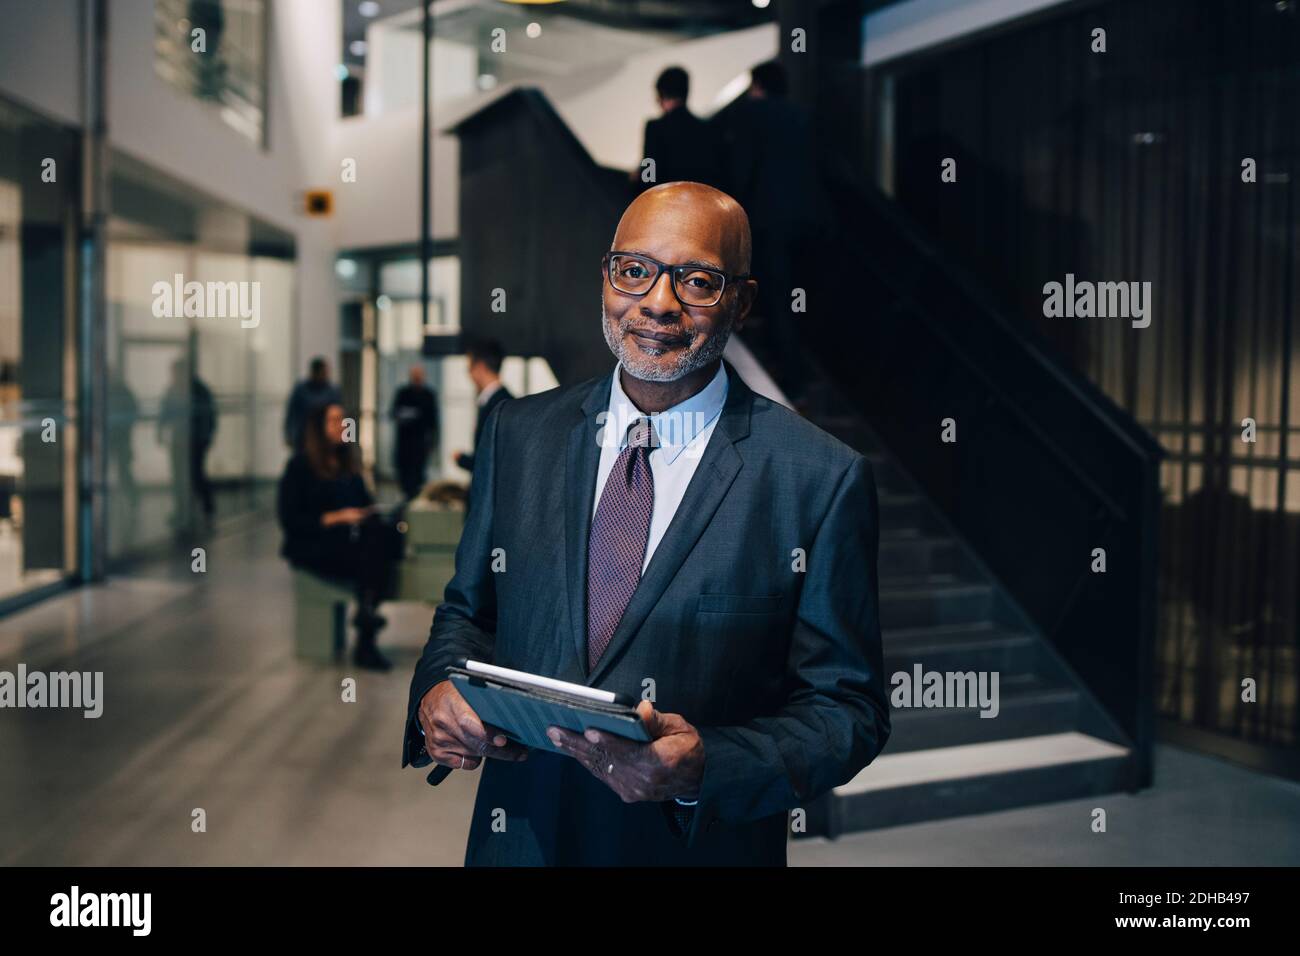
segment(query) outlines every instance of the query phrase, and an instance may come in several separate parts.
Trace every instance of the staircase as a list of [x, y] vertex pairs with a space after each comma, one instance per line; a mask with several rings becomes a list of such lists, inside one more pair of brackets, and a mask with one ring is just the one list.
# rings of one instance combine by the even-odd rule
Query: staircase
[[[813, 363], [807, 412], [809, 420], [869, 458], [877, 486], [880, 523], [878, 583], [886, 691], [893, 691], [892, 675], [912, 672], [998, 673], [998, 711], [995, 717], [979, 717], [979, 709], [891, 707], [892, 733], [883, 753], [861, 773], [809, 808], [807, 838], [874, 829], [1132, 789], [1136, 780], [1136, 757], [1119, 729], [1031, 623], [863, 419], [849, 411], [849, 402]], [[741, 348], [729, 344], [727, 357], [757, 391], [779, 397], [766, 373], [765, 348], [751, 332]], [[761, 317], [751, 328], [762, 330]]]
[[893, 692], [892, 675], [913, 671], [998, 674], [997, 716], [981, 718], [978, 707], [891, 707], [892, 734], [883, 753], [854, 779], [837, 788], [810, 813], [808, 835], [829, 836], [1131, 789], [1135, 781], [1133, 752], [1107, 715], [860, 417], [842, 412], [846, 405], [824, 381], [814, 386], [809, 420], [865, 455], [873, 466], [880, 511], [879, 594], [886, 691]]

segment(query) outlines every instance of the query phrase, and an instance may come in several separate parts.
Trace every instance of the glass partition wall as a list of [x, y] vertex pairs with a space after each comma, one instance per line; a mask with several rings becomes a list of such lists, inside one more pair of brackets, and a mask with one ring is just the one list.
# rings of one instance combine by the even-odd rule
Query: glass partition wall
[[[456, 453], [472, 451], [478, 406], [460, 334], [460, 261], [455, 242], [434, 242], [435, 254], [429, 261], [430, 305], [428, 326], [423, 325], [420, 303], [420, 273], [418, 251], [412, 247], [356, 250], [342, 254], [335, 263], [340, 303], [341, 385], [349, 412], [357, 415], [363, 456], [379, 483], [395, 483], [395, 432], [391, 413], [393, 398], [416, 364], [424, 368], [427, 385], [435, 391], [440, 425], [438, 444], [429, 460], [428, 480], [467, 483], [470, 475], [455, 464]], [[545, 359], [508, 355], [501, 369], [502, 382], [516, 397], [556, 387], [557, 382]]]
[[452, 438], [460, 435], [455, 397], [469, 388], [463, 356], [424, 355], [425, 335], [455, 337], [458, 332], [459, 260], [446, 243], [446, 250], [430, 260], [431, 297], [429, 327], [422, 325], [419, 258], [408, 249], [355, 251], [343, 254], [335, 261], [340, 301], [341, 383], [349, 413], [357, 416], [363, 457], [378, 482], [396, 481], [394, 426], [391, 413], [394, 394], [409, 378], [411, 367], [418, 365], [424, 368], [426, 383], [437, 394], [440, 424], [439, 444], [430, 459], [428, 475], [431, 480], [456, 477], [447, 428], [450, 424]]
[[79, 176], [77, 134], [0, 100], [0, 604], [26, 592], [61, 583], [74, 568], [76, 557], [76, 473], [75, 334], [76, 193]]
[[221, 522], [273, 505], [274, 484], [285, 460], [281, 421], [291, 382], [293, 260], [203, 248], [198, 242], [143, 236], [135, 223], [115, 218], [110, 227], [107, 282], [109, 305], [107, 356], [109, 391], [109, 560], [121, 560], [148, 553], [179, 535], [201, 534]]

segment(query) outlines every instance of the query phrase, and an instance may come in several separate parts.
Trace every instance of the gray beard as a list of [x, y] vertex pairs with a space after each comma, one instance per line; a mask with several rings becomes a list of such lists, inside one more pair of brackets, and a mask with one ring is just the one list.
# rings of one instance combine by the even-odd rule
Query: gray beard
[[636, 346], [628, 343], [627, 333], [633, 326], [621, 321], [618, 329], [612, 329], [608, 321], [602, 295], [601, 304], [601, 328], [608, 347], [630, 376], [643, 381], [660, 382], [672, 382], [706, 367], [721, 357], [731, 333], [730, 327], [708, 338], [702, 346], [695, 348], [688, 346], [680, 350], [672, 366], [666, 370], [655, 364]]

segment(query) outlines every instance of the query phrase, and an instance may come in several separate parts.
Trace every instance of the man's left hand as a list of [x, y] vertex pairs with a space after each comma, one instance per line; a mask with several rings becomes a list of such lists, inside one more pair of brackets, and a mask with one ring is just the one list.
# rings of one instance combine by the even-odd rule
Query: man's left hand
[[590, 729], [583, 734], [556, 727], [548, 727], [548, 737], [565, 753], [572, 756], [628, 803], [643, 801], [661, 802], [677, 797], [693, 798], [698, 792], [704, 770], [704, 751], [701, 739], [695, 728], [677, 714], [657, 712], [648, 701], [642, 700], [637, 709], [643, 723], [654, 739], [648, 743], [629, 740], [610, 733]]

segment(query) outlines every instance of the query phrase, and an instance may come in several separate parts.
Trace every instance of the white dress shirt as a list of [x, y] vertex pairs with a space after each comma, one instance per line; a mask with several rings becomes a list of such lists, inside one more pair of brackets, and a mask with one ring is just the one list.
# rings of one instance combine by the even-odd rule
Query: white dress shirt
[[[729, 386], [725, 369], [720, 363], [717, 373], [701, 391], [677, 405], [649, 417], [658, 437], [659, 447], [651, 451], [649, 458], [654, 485], [653, 511], [642, 569], [643, 573], [679, 506], [707, 445], [724, 406]], [[621, 388], [621, 362], [613, 374], [608, 407], [600, 429], [601, 451], [597, 474], [593, 518], [606, 482], [619, 455], [626, 445], [628, 424], [647, 415], [635, 406]]]

